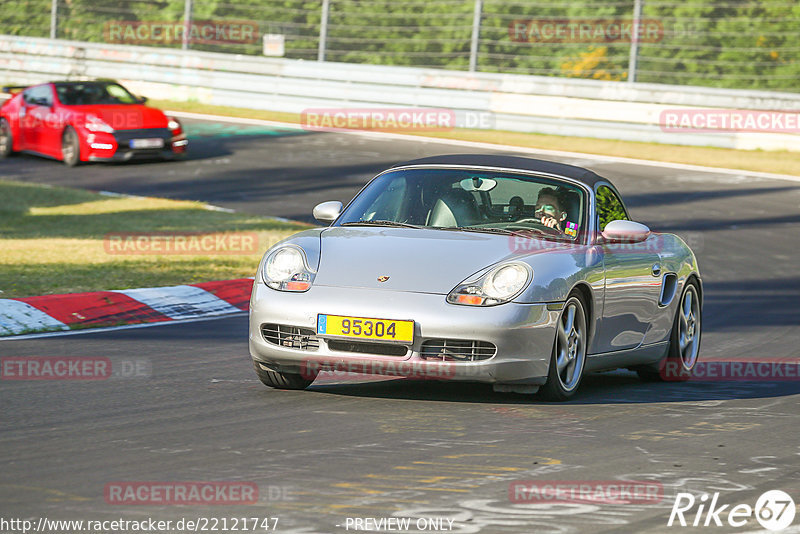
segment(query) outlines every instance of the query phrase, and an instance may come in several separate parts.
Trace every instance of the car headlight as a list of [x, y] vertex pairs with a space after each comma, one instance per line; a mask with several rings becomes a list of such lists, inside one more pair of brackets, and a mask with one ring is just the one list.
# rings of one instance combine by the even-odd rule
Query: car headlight
[[528, 265], [521, 263], [506, 263], [493, 268], [475, 280], [461, 283], [448, 294], [447, 301], [453, 304], [480, 306], [489, 306], [501, 304], [510, 301], [522, 292], [523, 290], [533, 278], [533, 273]]
[[307, 291], [310, 287], [315, 273], [308, 267], [305, 255], [301, 248], [293, 245], [286, 245], [275, 250], [268, 255], [262, 270], [262, 277], [265, 283], [273, 289], [285, 291]]
[[113, 133], [114, 129], [110, 125], [100, 118], [93, 115], [89, 115], [86, 119], [85, 127], [88, 131], [95, 132]]

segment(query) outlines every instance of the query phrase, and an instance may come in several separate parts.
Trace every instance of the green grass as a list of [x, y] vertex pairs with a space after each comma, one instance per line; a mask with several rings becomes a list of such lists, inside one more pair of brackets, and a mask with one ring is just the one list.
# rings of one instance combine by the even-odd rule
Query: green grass
[[[499, 144], [538, 149], [565, 151], [678, 163], [794, 175], [800, 176], [800, 152], [784, 151], [743, 150], [709, 147], [698, 147], [600, 139], [523, 133], [503, 131], [471, 130], [464, 129], [441, 132], [399, 132], [415, 135]], [[151, 100], [151, 105], [170, 110], [296, 123], [300, 124], [300, 115], [296, 114], [185, 102], [161, 100]]]
[[[0, 297], [15, 297], [87, 291], [170, 285], [254, 276], [261, 254], [272, 244], [310, 225], [242, 214], [214, 211], [199, 202], [133, 197], [110, 197], [82, 190], [0, 181]], [[258, 243], [244, 254], [230, 255], [213, 250], [209, 253], [177, 254], [121, 254], [110, 248], [109, 233], [151, 233], [181, 234], [214, 234], [239, 232]]]

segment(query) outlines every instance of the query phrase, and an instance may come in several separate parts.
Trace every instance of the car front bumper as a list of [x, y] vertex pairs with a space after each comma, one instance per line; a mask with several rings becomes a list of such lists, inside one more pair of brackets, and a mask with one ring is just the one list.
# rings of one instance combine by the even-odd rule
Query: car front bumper
[[[473, 307], [448, 304], [444, 295], [379, 290], [315, 286], [303, 293], [274, 291], [257, 279], [251, 296], [249, 346], [253, 360], [265, 368], [312, 377], [319, 371], [330, 370], [340, 372], [397, 376], [425, 379], [470, 381], [505, 384], [538, 385], [545, 383], [561, 304], [525, 304], [509, 303], [492, 307]], [[325, 314], [400, 320], [414, 320], [414, 342], [405, 346], [405, 354], [396, 356], [336, 350], [329, 345], [330, 338], [316, 336], [316, 348], [295, 348], [269, 342], [262, 332], [262, 325], [274, 324], [300, 328], [317, 333], [317, 314]], [[423, 344], [428, 340], [487, 341], [497, 348], [491, 358], [472, 361], [458, 361], [431, 358], [430, 352], [423, 354]]]
[[[188, 141], [183, 133], [176, 136], [168, 129], [164, 128], [151, 129], [117, 130], [113, 134], [105, 133], [87, 133], [85, 144], [82, 150], [82, 159], [98, 162], [123, 162], [138, 159], [175, 159], [185, 155], [188, 145]], [[135, 148], [130, 145], [133, 140], [149, 140], [162, 139], [163, 146], [152, 148]]]

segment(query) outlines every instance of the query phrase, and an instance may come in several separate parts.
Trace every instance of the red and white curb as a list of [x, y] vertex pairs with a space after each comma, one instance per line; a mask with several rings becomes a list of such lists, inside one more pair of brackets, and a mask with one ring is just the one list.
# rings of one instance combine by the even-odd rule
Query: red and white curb
[[247, 311], [253, 282], [251, 278], [165, 287], [147, 288], [53, 295], [0, 300], [0, 337], [39, 332], [65, 331], [78, 327], [105, 327], [123, 325], [188, 320]]

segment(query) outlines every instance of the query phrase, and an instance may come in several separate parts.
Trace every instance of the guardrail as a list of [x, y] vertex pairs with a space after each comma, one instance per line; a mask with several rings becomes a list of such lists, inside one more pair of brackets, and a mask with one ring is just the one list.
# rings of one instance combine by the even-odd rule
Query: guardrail
[[[460, 115], [481, 113], [485, 120], [475, 126], [501, 130], [675, 144], [773, 150], [800, 150], [796, 110], [800, 110], [800, 94], [570, 79], [296, 60], [10, 36], [0, 36], [0, 77], [4, 83], [24, 84], [56, 79], [113, 78], [123, 81], [135, 92], [154, 98], [299, 113], [308, 108], [359, 108], [382, 107], [448, 108]], [[794, 128], [756, 127], [751, 131], [669, 131], [664, 124], [664, 113], [679, 109], [690, 113], [731, 110], [771, 111], [794, 120]]]

